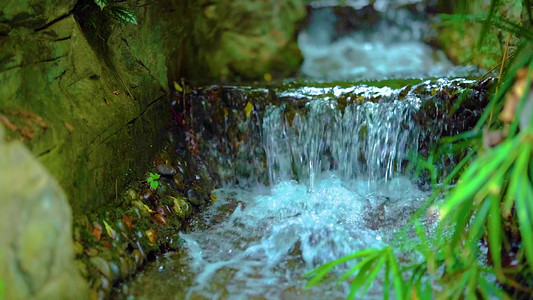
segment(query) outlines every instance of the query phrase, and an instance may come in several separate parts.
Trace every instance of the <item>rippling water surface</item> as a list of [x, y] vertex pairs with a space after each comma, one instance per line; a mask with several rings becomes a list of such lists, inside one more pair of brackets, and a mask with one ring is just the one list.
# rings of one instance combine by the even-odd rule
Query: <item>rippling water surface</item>
[[[388, 181], [376, 181], [371, 184], [364, 179], [343, 182], [334, 174], [325, 174], [313, 191], [309, 191], [308, 186], [292, 181], [281, 181], [270, 189], [262, 186], [246, 189], [231, 187], [217, 190], [218, 201], [195, 220], [195, 230], [181, 234], [187, 254], [185, 258], [182, 253], [172, 254], [150, 266], [132, 285], [132, 292], [142, 299], [263, 299], [344, 299], [347, 293], [347, 285], [332, 282], [316, 288], [304, 289], [305, 281], [301, 276], [323, 263], [363, 248], [382, 246], [390, 242], [394, 234], [428, 195], [415, 187], [407, 178], [398, 177]], [[381, 299], [381, 290], [378, 280], [368, 296]]]

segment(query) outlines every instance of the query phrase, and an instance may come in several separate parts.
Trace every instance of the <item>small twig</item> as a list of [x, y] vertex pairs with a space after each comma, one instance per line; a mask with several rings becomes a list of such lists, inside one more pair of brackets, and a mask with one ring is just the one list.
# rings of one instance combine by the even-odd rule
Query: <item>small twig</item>
[[506, 62], [510, 59], [515, 55], [515, 52], [509, 54], [509, 56], [502, 61], [502, 62], [498, 63], [495, 65], [484, 74], [480, 77], [479, 77], [477, 81], [479, 82], [480, 81], [490, 74], [493, 71], [501, 65], [503, 61], [504, 62]]
[[[512, 36], [510, 32], [508, 35], [508, 37], [506, 43], [506, 44], [502, 58], [502, 60], [500, 63], [500, 68], [498, 78], [498, 83], [496, 87], [496, 94], [498, 93], [499, 85], [500, 82], [502, 77], [505, 65], [506, 59], [507, 61], [507, 56], [511, 38]], [[493, 115], [493, 110], [491, 110], [488, 123], [490, 125], [492, 121]]]

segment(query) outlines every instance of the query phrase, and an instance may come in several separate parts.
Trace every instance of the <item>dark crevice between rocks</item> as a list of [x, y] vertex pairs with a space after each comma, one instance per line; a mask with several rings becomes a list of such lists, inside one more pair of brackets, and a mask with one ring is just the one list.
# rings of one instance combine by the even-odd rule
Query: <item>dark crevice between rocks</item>
[[[157, 78], [153, 75], [151, 71], [140, 59], [136, 58], [135, 58], [135, 62], [140, 65], [143, 69], [145, 69], [147, 73], [154, 81], [154, 82], [158, 82]], [[125, 38], [121, 37], [122, 42], [123, 42], [131, 56], [132, 57], [136, 57], [135, 56], [132, 52], [130, 46], [128, 42]], [[160, 89], [163, 91], [167, 90], [162, 86], [160, 84]]]
[[93, 151], [97, 149], [98, 147], [99, 146], [103, 144], [111, 138], [127, 128], [128, 126], [133, 124], [146, 113], [148, 109], [158, 102], [164, 99], [165, 99], [165, 95], [162, 95], [154, 100], [144, 107], [144, 109], [134, 118], [129, 121], [124, 125], [117, 130], [103, 138], [103, 139], [97, 142], [96, 142], [107, 130], [102, 132], [96, 136], [94, 140], [90, 143], [91, 147], [91, 149], [87, 152], [87, 156], [91, 155]]
[[17, 65], [10, 67], [9, 68], [0, 70], [0, 73], [8, 72], [9, 71], [20, 68], [24, 67], [24, 65], [20, 64], [21, 65]]
[[162, 95], [154, 100], [144, 107], [144, 108], [138, 116], [132, 119], [128, 122], [127, 122], [126, 126], [135, 123], [138, 119], [144, 115], [149, 108], [158, 102], [164, 99], [166, 99], [166, 95]]
[[58, 22], [72, 15], [73, 11], [74, 10], [72, 10], [67, 13], [53, 20], [42, 26], [35, 29], [34, 32], [38, 32], [46, 29]]
[[56, 61], [62, 58], [68, 57], [69, 56], [68, 52], [67, 54], [56, 57], [54, 57], [42, 60], [37, 61], [36, 63], [44, 63]]
[[53, 40], [53, 42], [57, 42], [69, 40], [73, 37], [70, 35], [62, 38], [60, 38]]
[[108, 68], [112, 70], [120, 76], [113, 63], [110, 58], [108, 40], [113, 30], [112, 24], [113, 20], [96, 5], [93, 0], [79, 0], [76, 4], [73, 10], [74, 17], [94, 52], [100, 60], [105, 63]]
[[53, 151], [56, 147], [57, 146], [54, 146], [50, 148], [45, 150], [45, 151], [40, 152], [37, 156], [38, 158], [42, 158], [41, 157], [46, 155]]

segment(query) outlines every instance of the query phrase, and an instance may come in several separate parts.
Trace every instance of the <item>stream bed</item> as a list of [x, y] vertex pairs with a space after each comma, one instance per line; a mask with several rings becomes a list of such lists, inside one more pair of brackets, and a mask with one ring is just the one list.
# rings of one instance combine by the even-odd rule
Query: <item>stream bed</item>
[[[149, 266], [129, 287], [128, 292], [135, 295], [134, 299], [344, 299], [348, 292], [347, 283], [337, 284], [333, 282], [309, 289], [303, 289], [307, 281], [301, 276], [321, 264], [363, 248], [380, 247], [391, 241], [395, 233], [427, 198], [429, 194], [421, 191], [405, 177], [397, 177], [387, 182], [379, 180], [372, 185], [366, 180], [356, 180], [344, 184], [336, 175], [329, 173], [317, 184], [314, 191], [308, 191], [308, 186], [292, 181], [282, 181], [271, 188], [257, 186], [249, 188], [229, 187], [216, 190], [218, 200], [205, 212], [194, 220], [190, 231], [181, 234], [185, 251], [168, 254]], [[380, 284], [378, 280], [367, 297], [378, 299], [382, 297]]]
[[[448, 133], [456, 134], [444, 123], [426, 124], [426, 128], [435, 132], [422, 132], [414, 117], [424, 103], [436, 95], [450, 99], [441, 89], [475, 85], [475, 81], [439, 79], [396, 89], [355, 84], [341, 87], [329, 83], [329, 88], [301, 85], [277, 94], [277, 99], [293, 103], [271, 105], [261, 108], [264, 113], [257, 124], [245, 125], [260, 131], [260, 149], [255, 151], [264, 155], [269, 186], [262, 185], [260, 180], [240, 180], [238, 185], [229, 183], [213, 192], [217, 200], [200, 214], [194, 216], [187, 228], [180, 233], [181, 250], [166, 254], [147, 266], [133, 281], [122, 285], [116, 298], [141, 299], [345, 299], [349, 289], [347, 282], [337, 283], [334, 275], [319, 287], [305, 288], [307, 280], [302, 276], [322, 264], [358, 250], [398, 243], [394, 236], [429, 197], [428, 189], [412, 178], [409, 167], [420, 151], [423, 138]], [[353, 25], [354, 32], [339, 32], [334, 9], [315, 1], [310, 23], [299, 35], [299, 44], [305, 59], [300, 72], [307, 80], [380, 80], [394, 78], [454, 77], [472, 75], [473, 69], [454, 67], [441, 53], [422, 42], [427, 22], [414, 17], [404, 10], [391, 10], [383, 5], [375, 5], [381, 16], [366, 29]], [[378, 277], [365, 299], [382, 299], [382, 283]], [[423, 214], [420, 220], [430, 231], [436, 220], [437, 216]], [[465, 130], [478, 118], [473, 111], [465, 120], [458, 130]], [[451, 110], [434, 104], [434, 122], [442, 118], [442, 112]], [[338, 276], [350, 266], [343, 266], [335, 271]], [[214, 152], [224, 144], [212, 142]], [[290, 111], [291, 105], [301, 111]], [[242, 99], [243, 104], [254, 99]]]
[[[260, 130], [260, 146], [265, 158], [270, 186], [243, 180], [240, 185], [229, 184], [214, 191], [217, 200], [189, 222], [189, 226], [179, 234], [182, 246], [181, 251], [167, 254], [150, 265], [132, 282], [122, 286], [122, 292], [136, 299], [344, 299], [348, 292], [348, 283], [338, 284], [334, 281], [306, 290], [303, 275], [322, 264], [361, 249], [395, 244], [395, 235], [429, 196], [429, 192], [420, 189], [418, 183], [411, 180], [408, 166], [419, 150], [423, 132], [413, 117], [424, 101], [432, 98], [420, 92], [475, 83], [467, 80], [457, 79], [422, 83], [407, 90], [364, 86], [321, 88], [307, 86], [285, 90], [278, 95], [293, 100], [303, 96], [307, 99], [299, 111], [292, 112], [291, 102], [266, 106], [260, 124], [248, 125], [252, 129]], [[367, 297], [379, 299], [382, 295], [380, 279], [376, 281]], [[423, 214], [420, 220], [429, 231], [437, 218]], [[348, 266], [335, 270], [339, 275]]]

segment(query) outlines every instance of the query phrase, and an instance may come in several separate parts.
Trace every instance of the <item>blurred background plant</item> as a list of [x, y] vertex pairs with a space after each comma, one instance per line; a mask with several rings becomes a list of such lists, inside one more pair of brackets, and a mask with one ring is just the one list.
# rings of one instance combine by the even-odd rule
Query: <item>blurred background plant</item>
[[99, 7], [101, 11], [107, 14], [114, 19], [119, 21], [125, 24], [133, 24], [137, 25], [137, 18], [135, 13], [130, 9], [120, 4], [119, 1], [99, 0], [94, 0], [94, 3]]
[[[533, 120], [531, 112], [533, 108], [533, 94], [531, 90], [533, 73], [533, 54], [532, 5], [531, 0], [517, 1], [491, 0], [487, 7], [483, 6], [485, 1], [461, 1], [454, 1], [456, 14], [442, 15], [442, 26], [452, 26], [465, 28], [465, 24], [476, 23], [480, 34], [476, 44], [469, 47], [470, 61], [490, 67], [490, 71], [498, 72], [498, 79], [489, 104], [473, 130], [451, 137], [443, 137], [436, 148], [423, 159], [418, 158], [418, 168], [428, 171], [433, 191], [432, 196], [397, 236], [394, 243], [381, 249], [364, 249], [321, 266], [308, 274], [308, 286], [318, 285], [337, 267], [347, 269], [337, 280], [350, 282], [349, 298], [360, 297], [366, 293], [375, 279], [384, 281], [383, 297], [388, 300], [393, 287], [395, 299], [485, 299], [494, 298], [532, 299], [533, 294], [533, 170]], [[451, 151], [461, 154], [460, 161], [451, 172], [445, 173], [434, 164]], [[424, 226], [424, 220], [438, 215], [438, 223], [434, 231]], [[486, 53], [484, 61], [475, 61], [475, 53]], [[468, 13], [475, 7], [487, 13]]]

